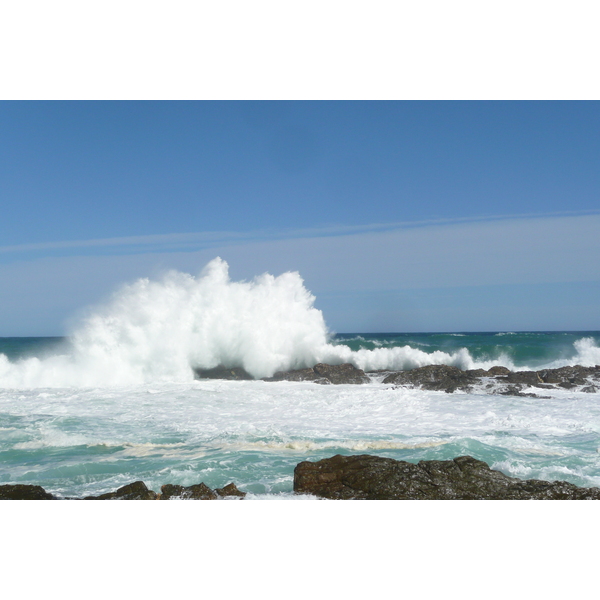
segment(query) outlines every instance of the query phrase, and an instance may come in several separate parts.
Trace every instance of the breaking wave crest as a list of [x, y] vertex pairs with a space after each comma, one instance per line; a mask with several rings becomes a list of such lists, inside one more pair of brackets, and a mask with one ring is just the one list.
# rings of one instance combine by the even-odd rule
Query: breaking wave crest
[[[125, 385], [164, 381], [193, 381], [193, 368], [242, 367], [256, 378], [269, 377], [277, 371], [308, 367], [320, 362], [335, 364], [349, 362], [365, 370], [393, 369], [398, 370], [434, 364], [454, 365], [463, 369], [486, 368], [499, 364], [515, 369], [508, 355], [488, 361], [475, 361], [465, 347], [449, 353], [442, 351], [427, 352], [408, 346], [353, 350], [346, 345], [330, 343], [330, 335], [321, 312], [314, 307], [314, 297], [305, 287], [298, 272], [288, 272], [276, 277], [266, 273], [250, 281], [230, 281], [227, 262], [217, 257], [197, 277], [174, 270], [158, 281], [141, 279], [120, 289], [105, 306], [98, 308], [87, 317], [71, 337], [71, 350], [67, 353], [42, 359], [30, 358], [11, 363], [5, 355], [0, 354], [0, 387], [11, 388]], [[577, 363], [586, 365], [600, 364], [600, 350], [590, 337], [576, 341]]]

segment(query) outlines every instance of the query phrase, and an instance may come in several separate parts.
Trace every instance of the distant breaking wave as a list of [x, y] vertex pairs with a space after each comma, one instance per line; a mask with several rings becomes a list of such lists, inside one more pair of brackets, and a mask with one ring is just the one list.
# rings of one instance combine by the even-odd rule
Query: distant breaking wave
[[[70, 353], [40, 359], [30, 358], [11, 363], [4, 354], [0, 354], [0, 387], [13, 388], [125, 385], [164, 381], [193, 381], [193, 368], [242, 367], [255, 378], [269, 377], [277, 371], [308, 367], [320, 362], [335, 364], [349, 362], [366, 371], [382, 369], [399, 370], [434, 364], [449, 364], [463, 369], [486, 368], [499, 364], [515, 370], [510, 357], [504, 356], [488, 361], [475, 361], [465, 347], [451, 353], [440, 351], [426, 352], [410, 346], [353, 350], [342, 344], [332, 344], [322, 313], [313, 306], [315, 298], [304, 286], [303, 280], [297, 272], [288, 272], [276, 277], [265, 273], [251, 281], [234, 282], [229, 279], [227, 262], [217, 257], [207, 265], [199, 276], [172, 271], [159, 281], [141, 279], [118, 290], [108, 304], [93, 311], [72, 336]], [[577, 356], [569, 364], [595, 365], [600, 363], [600, 350], [591, 338], [583, 338], [575, 342]]]

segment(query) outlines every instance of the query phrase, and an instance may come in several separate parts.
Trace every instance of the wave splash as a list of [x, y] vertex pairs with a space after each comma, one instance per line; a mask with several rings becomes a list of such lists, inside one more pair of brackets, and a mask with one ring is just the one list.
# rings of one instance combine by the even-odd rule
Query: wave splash
[[[255, 378], [269, 377], [277, 371], [308, 367], [320, 362], [335, 364], [349, 362], [365, 370], [389, 369], [398, 370], [434, 364], [449, 364], [463, 369], [488, 368], [497, 363], [515, 369], [508, 355], [492, 361], [475, 361], [465, 347], [451, 353], [441, 351], [427, 352], [409, 346], [354, 350], [342, 344], [333, 344], [321, 311], [314, 307], [315, 298], [306, 288], [298, 272], [288, 272], [276, 277], [266, 273], [250, 281], [235, 282], [230, 280], [227, 263], [217, 257], [207, 265], [198, 277], [172, 270], [160, 281], [141, 279], [120, 289], [107, 304], [89, 315], [71, 337], [70, 353], [44, 358], [28, 358], [13, 363], [0, 353], [0, 387], [12, 388], [126, 385], [163, 381], [193, 381], [193, 368], [242, 367]], [[578, 364], [600, 364], [600, 350], [590, 337], [576, 341]]]

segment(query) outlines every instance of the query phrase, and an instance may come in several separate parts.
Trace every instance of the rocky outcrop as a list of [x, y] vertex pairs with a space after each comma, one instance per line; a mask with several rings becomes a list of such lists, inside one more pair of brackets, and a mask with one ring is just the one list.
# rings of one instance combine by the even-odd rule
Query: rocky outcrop
[[[328, 499], [369, 499], [376, 500], [399, 499], [430, 499], [434, 500], [457, 499], [566, 499], [570, 500], [591, 499], [600, 500], [600, 488], [584, 488], [562, 481], [520, 480], [491, 469], [486, 463], [469, 456], [464, 456], [444, 461], [437, 460], [421, 461], [417, 464], [369, 455], [336, 456], [315, 462], [301, 462], [295, 467], [293, 488], [296, 494], [309, 494]], [[214, 491], [203, 483], [186, 487], [173, 484], [162, 485], [160, 495], [148, 489], [143, 482], [139, 481], [121, 487], [117, 491], [95, 496], [87, 496], [84, 500], [167, 500], [171, 499], [212, 500], [229, 497], [242, 499], [246, 494], [231, 483]], [[40, 485], [0, 485], [0, 500], [43, 500], [60, 499], [45, 491]]]
[[214, 379], [237, 380], [253, 380], [254, 378], [241, 367], [237, 367], [229, 368], [220, 366], [212, 369], [206, 369], [194, 368], [194, 375], [195, 379]]
[[417, 368], [410, 370], [397, 372], [389, 375], [383, 380], [383, 383], [392, 383], [398, 385], [407, 385], [411, 387], [418, 387], [429, 390], [439, 390], [451, 393], [458, 389], [467, 390], [478, 381], [477, 377], [454, 366], [442, 365], [430, 365], [423, 367]]
[[328, 384], [332, 382], [328, 381], [319, 381], [324, 379], [315, 372], [314, 368], [306, 368], [304, 369], [286, 371], [277, 371], [272, 377], [264, 378], [263, 381], [311, 381]]
[[353, 365], [349, 363], [345, 363], [340, 365], [331, 365], [320, 363], [312, 367], [316, 374], [328, 380], [333, 384], [362, 384], [370, 382], [370, 378], [366, 376], [363, 370], [357, 368]]
[[340, 365], [332, 365], [320, 363], [313, 367], [304, 369], [288, 371], [282, 371], [275, 373], [272, 377], [263, 379], [266, 381], [311, 381], [322, 384], [362, 384], [370, 382], [370, 378], [365, 375], [364, 371], [349, 363], [345, 363]]
[[[161, 486], [161, 495], [149, 489], [141, 480], [123, 486], [115, 491], [95, 496], [86, 496], [83, 500], [154, 500], [159, 499], [163, 500], [174, 499], [209, 500], [230, 497], [242, 498], [246, 496], [245, 492], [239, 490], [234, 483], [230, 483], [222, 488], [212, 489], [202, 483], [186, 487], [180, 485], [168, 484]], [[61, 499], [47, 492], [41, 486], [17, 484], [15, 485], [0, 485], [0, 500], [54, 500]], [[75, 500], [78, 498], [65, 498], [69, 500]]]
[[0, 485], [0, 500], [53, 500], [58, 498], [45, 491], [43, 487], [37, 485], [17, 484], [12, 485]]
[[383, 379], [383, 383], [432, 390], [440, 390], [450, 393], [458, 390], [466, 392], [477, 391], [483, 393], [549, 398], [535, 393], [522, 391], [528, 388], [547, 389], [573, 389], [589, 393], [596, 393], [600, 388], [600, 366], [590, 367], [576, 366], [536, 371], [511, 371], [505, 367], [495, 366], [486, 371], [482, 369], [464, 371], [456, 367], [444, 365], [430, 365], [409, 370], [390, 373]]
[[568, 366], [555, 369], [546, 369], [537, 372], [543, 382], [549, 384], [556, 384], [567, 389], [574, 387], [588, 384], [590, 380], [600, 381], [600, 364], [593, 367], [584, 367], [579, 364], [574, 366]]
[[[321, 384], [361, 384], [370, 382], [370, 378], [360, 369], [351, 364], [332, 365], [320, 363], [310, 368], [277, 372], [271, 377], [263, 378], [263, 381], [310, 381]], [[209, 370], [197, 368], [193, 370], [196, 379], [250, 380], [255, 379], [241, 367], [228, 368], [220, 366]]]
[[112, 492], [96, 496], [90, 496], [83, 498], [86, 500], [154, 500], [158, 498], [158, 495], [153, 491], [148, 489], [146, 485], [141, 481], [136, 481], [136, 482], [129, 484], [117, 489], [116, 492]]
[[221, 488], [216, 488], [215, 490], [218, 496], [223, 498], [228, 497], [238, 497], [243, 498], [246, 496], [246, 492], [241, 491], [237, 488], [233, 482]]
[[561, 481], [520, 480], [491, 469], [486, 463], [469, 456], [462, 456], [452, 460], [440, 461], [436, 460], [422, 461], [417, 464], [369, 455], [347, 456], [336, 456], [315, 462], [302, 462], [297, 465], [294, 472], [294, 492], [302, 494], [310, 494], [329, 499], [429, 499], [433, 500], [466, 499], [600, 499], [600, 488], [583, 488]]
[[[388, 371], [370, 372], [380, 380], [383, 376], [383, 383], [452, 393], [456, 391], [488, 393], [492, 394], [548, 398], [538, 393], [524, 390], [528, 388], [547, 389], [573, 389], [596, 394], [600, 389], [600, 366], [584, 367], [580, 365], [535, 371], [512, 371], [502, 366], [495, 366], [487, 370], [482, 369], [462, 370], [457, 367], [446, 365], [429, 365], [408, 370], [392, 372]], [[263, 381], [309, 381], [321, 384], [362, 384], [371, 382], [369, 374], [349, 363], [334, 365], [321, 363], [309, 368], [276, 372], [272, 377], [264, 378]], [[240, 367], [229, 368], [221, 366], [209, 370], [196, 368], [194, 372], [197, 379], [253, 380], [252, 376]]]
[[202, 483], [186, 487], [179, 485], [167, 484], [162, 486], [161, 489], [160, 500], [167, 500], [176, 498], [180, 499], [203, 500], [212, 500], [217, 499], [217, 493], [203, 483]]

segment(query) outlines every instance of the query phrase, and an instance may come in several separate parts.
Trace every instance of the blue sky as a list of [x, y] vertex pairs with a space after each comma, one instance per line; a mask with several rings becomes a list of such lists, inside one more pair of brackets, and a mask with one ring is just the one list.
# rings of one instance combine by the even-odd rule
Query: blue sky
[[0, 102], [0, 335], [58, 335], [67, 331], [70, 321], [82, 307], [102, 300], [121, 283], [176, 267], [195, 274], [216, 254], [228, 260], [232, 277], [248, 279], [263, 272], [300, 271], [330, 327], [337, 331], [440, 331], [540, 329], [600, 329], [597, 307], [600, 289], [600, 104], [596, 102], [406, 102], [16, 102]]

